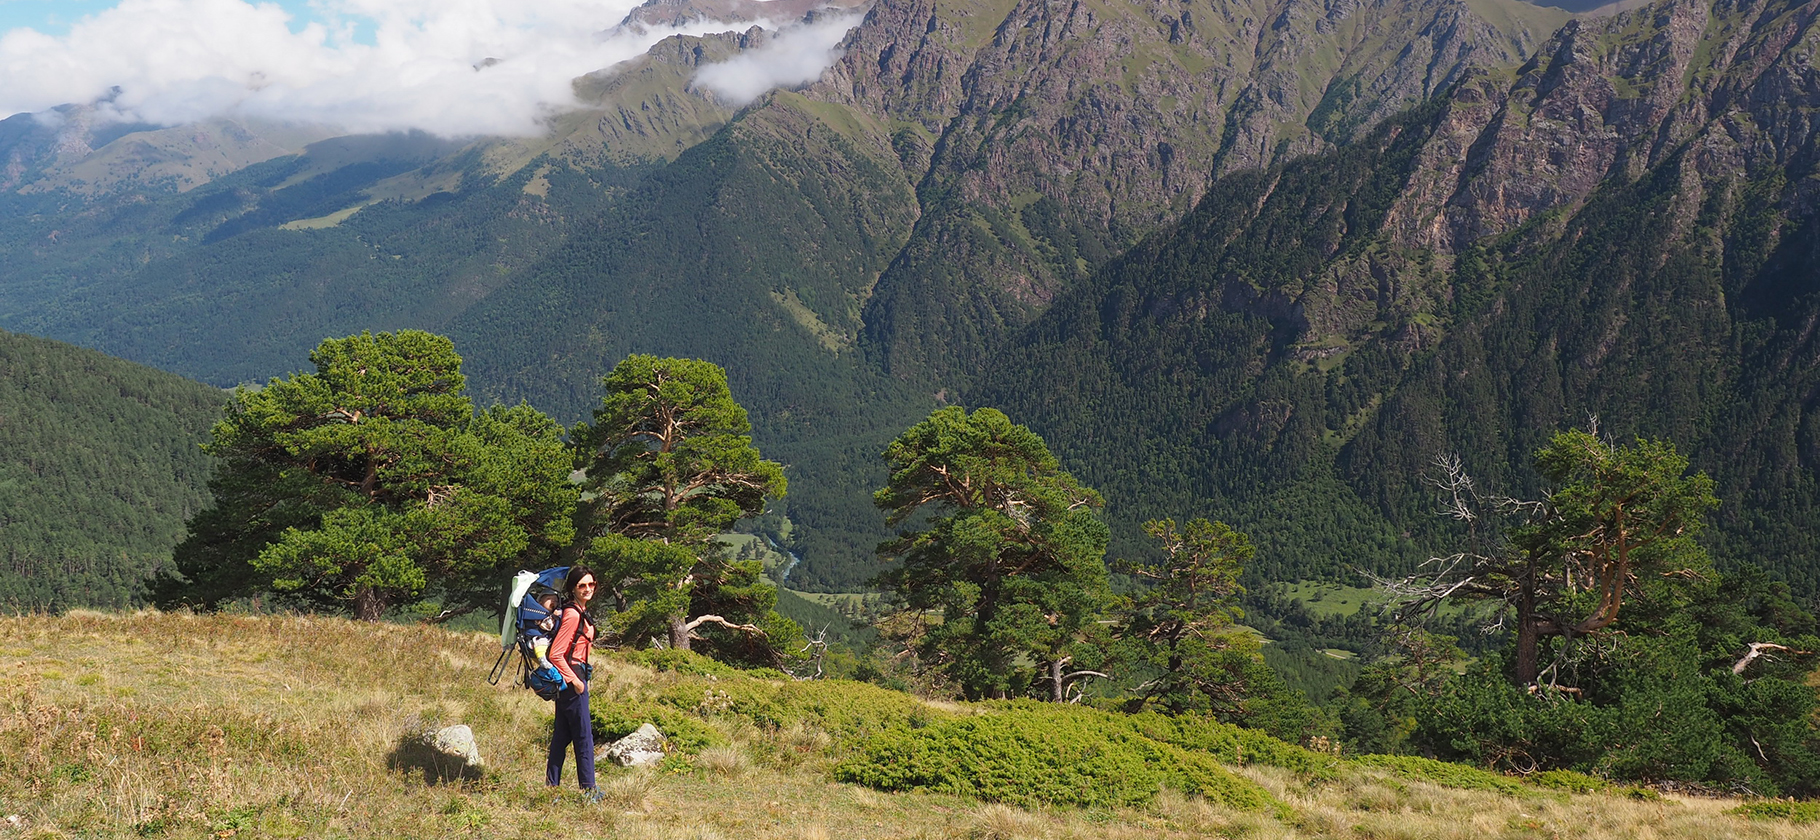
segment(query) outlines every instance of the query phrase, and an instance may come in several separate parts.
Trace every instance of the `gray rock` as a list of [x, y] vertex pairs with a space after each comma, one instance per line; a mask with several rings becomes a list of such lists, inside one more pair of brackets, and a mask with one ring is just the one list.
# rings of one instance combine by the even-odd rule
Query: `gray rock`
[[653, 724], [645, 723], [634, 732], [615, 742], [603, 751], [606, 756], [622, 766], [648, 766], [657, 764], [663, 760], [666, 754], [664, 750], [667, 739]]
[[436, 731], [427, 739], [434, 748], [448, 756], [462, 760], [467, 766], [476, 769], [484, 768], [484, 762], [480, 754], [472, 730], [466, 725], [455, 725]]
[[455, 781], [473, 781], [484, 777], [484, 764], [471, 729], [464, 724], [437, 729], [423, 728], [414, 720], [409, 722], [397, 745], [388, 758], [387, 765], [392, 770], [421, 771], [426, 784], [438, 784]]

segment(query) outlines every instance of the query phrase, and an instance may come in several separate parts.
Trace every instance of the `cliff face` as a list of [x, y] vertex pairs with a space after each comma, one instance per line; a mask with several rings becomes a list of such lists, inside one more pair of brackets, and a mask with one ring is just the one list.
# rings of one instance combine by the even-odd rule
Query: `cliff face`
[[[1157, 509], [1205, 512], [1243, 521], [1284, 558], [1275, 573], [1291, 577], [1345, 563], [1394, 567], [1447, 540], [1422, 481], [1437, 454], [1459, 453], [1486, 487], [1520, 495], [1539, 489], [1528, 459], [1552, 432], [1599, 418], [1606, 433], [1670, 438], [1716, 478], [1724, 503], [1711, 541], [1722, 560], [1767, 563], [1808, 592], [1820, 591], [1820, 543], [1809, 527], [1820, 501], [1820, 196], [1816, 0], [1676, 0], [1612, 17], [1571, 23], [1516, 72], [1471, 72], [1445, 97], [1388, 121], [1342, 150], [1217, 180], [1194, 211], [1061, 300], [989, 365], [996, 372], [965, 397], [1022, 416], [1069, 456], [1093, 463], [1084, 477], [1131, 508], [1114, 513], [1128, 523]], [[1109, 439], [1134, 453], [1135, 467], [1094, 454]]]
[[901, 256], [884, 277], [868, 311], [868, 333], [883, 362], [898, 375], [941, 378], [965, 371], [964, 360], [930, 334], [957, 335], [991, 346], [1097, 265], [1193, 206], [1217, 171], [1234, 171], [1346, 141], [1388, 114], [1445, 88], [1470, 66], [1515, 65], [1565, 17], [1560, 11], [1517, 4], [1467, 4], [1453, 0], [1170, 2], [1048, 2], [1033, 0], [962, 5], [909, 0], [879, 3], [847, 41], [845, 57], [807, 95], [861, 109], [893, 122], [900, 158], [919, 185], [922, 218]]
[[1509, 231], [1549, 209], [1575, 206], [1608, 179], [1635, 180], [1673, 154], [1691, 158], [1681, 216], [1695, 213], [1705, 199], [1705, 180], [1747, 178], [1753, 170], [1785, 166], [1810, 147], [1816, 94], [1809, 61], [1815, 46], [1811, 6], [1773, 3], [1676, 0], [1605, 19], [1573, 22], [1543, 46], [1507, 88], [1484, 79], [1455, 98], [1442, 141], [1423, 151], [1419, 179], [1393, 214], [1392, 225], [1400, 242], [1450, 253], [1480, 238]]

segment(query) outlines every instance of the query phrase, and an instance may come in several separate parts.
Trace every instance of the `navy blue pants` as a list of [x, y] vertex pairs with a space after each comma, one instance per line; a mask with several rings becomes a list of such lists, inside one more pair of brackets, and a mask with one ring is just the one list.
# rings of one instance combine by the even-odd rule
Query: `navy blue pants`
[[565, 687], [555, 702], [555, 722], [548, 755], [546, 780], [548, 785], [554, 787], [560, 785], [566, 750], [572, 742], [576, 759], [579, 787], [585, 790], [592, 790], [596, 787], [594, 745], [589, 708], [590, 692], [577, 695]]

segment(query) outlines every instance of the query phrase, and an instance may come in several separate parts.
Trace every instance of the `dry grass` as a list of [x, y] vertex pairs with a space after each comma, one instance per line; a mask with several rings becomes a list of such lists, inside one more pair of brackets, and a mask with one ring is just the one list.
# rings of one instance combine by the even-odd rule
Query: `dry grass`
[[753, 769], [753, 763], [744, 751], [736, 746], [720, 746], [703, 749], [696, 757], [694, 767], [698, 771], [733, 779], [745, 778]]
[[[1659, 802], [1547, 793], [1521, 797], [1453, 790], [1368, 770], [1315, 786], [1267, 767], [1242, 769], [1290, 807], [1285, 814], [1237, 812], [1167, 790], [1148, 808], [1112, 811], [1026, 810], [941, 796], [885, 794], [828, 781], [829, 733], [801, 724], [765, 732], [740, 718], [706, 717], [728, 746], [705, 749], [686, 772], [629, 771], [601, 766], [602, 803], [587, 804], [571, 788], [552, 792], [541, 785], [551, 708], [522, 689], [488, 686], [482, 679], [498, 650], [494, 637], [411, 626], [371, 626], [327, 618], [84, 613], [0, 618], [0, 837], [548, 837], [556, 834], [658, 840], [958, 838], [1360, 838], [1641, 838], [1645, 840], [1813, 837], [1814, 827], [1746, 820], [1722, 813], [1736, 802], [1671, 798]], [[472, 726], [490, 769], [479, 781], [439, 784], [388, 761], [404, 734], [422, 725], [455, 722]], [[694, 679], [610, 660], [601, 663], [595, 703], [642, 701]]]

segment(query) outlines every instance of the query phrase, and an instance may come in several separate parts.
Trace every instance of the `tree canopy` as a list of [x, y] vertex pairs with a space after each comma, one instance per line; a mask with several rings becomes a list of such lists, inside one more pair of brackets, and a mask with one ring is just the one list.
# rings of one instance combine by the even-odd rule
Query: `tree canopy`
[[1433, 559], [1424, 572], [1391, 586], [1415, 608], [1427, 609], [1452, 596], [1495, 601], [1508, 610], [1516, 632], [1512, 679], [1521, 684], [1533, 684], [1541, 674], [1539, 658], [1544, 638], [1560, 637], [1559, 654], [1572, 646], [1575, 639], [1613, 626], [1626, 599], [1707, 576], [1712, 564], [1696, 538], [1707, 514], [1718, 505], [1711, 480], [1703, 473], [1687, 474], [1688, 462], [1669, 441], [1641, 440], [1621, 446], [1600, 438], [1595, 432], [1572, 430], [1558, 433], [1535, 455], [1536, 468], [1556, 486], [1540, 502], [1482, 496], [1456, 459], [1441, 459], [1446, 509], [1453, 518], [1470, 523], [1471, 545], [1450, 556]]
[[1126, 563], [1125, 572], [1150, 584], [1150, 588], [1134, 598], [1125, 611], [1125, 633], [1135, 646], [1137, 659], [1156, 675], [1137, 690], [1137, 705], [1155, 701], [1176, 714], [1195, 709], [1237, 713], [1245, 692], [1243, 681], [1230, 678], [1230, 670], [1223, 661], [1232, 655], [1256, 657], [1256, 646], [1247, 633], [1233, 631], [1233, 622], [1243, 614], [1238, 605], [1240, 572], [1256, 552], [1245, 535], [1220, 522], [1196, 519], [1179, 528], [1172, 519], [1147, 522], [1144, 529], [1160, 542], [1166, 560], [1159, 564]]
[[229, 397], [225, 391], [60, 342], [0, 331], [0, 605], [10, 608], [53, 609], [71, 606], [124, 607], [143, 600], [149, 575], [170, 562], [170, 551], [184, 533], [184, 522], [208, 502], [209, 458], [199, 447]]
[[450, 340], [418, 330], [325, 340], [309, 357], [317, 370], [238, 391], [204, 449], [218, 460], [211, 486], [216, 504], [192, 518], [188, 536], [175, 553], [177, 575], [166, 576], [158, 585], [160, 601], [209, 607], [268, 589], [315, 606], [347, 606], [361, 619], [375, 620], [394, 607], [434, 598], [445, 612], [465, 611], [495, 602], [499, 582], [515, 568], [550, 560], [573, 539], [572, 511], [578, 491], [568, 482], [569, 460], [559, 426], [528, 406], [498, 407], [476, 414], [464, 391], [459, 359]]
[[1057, 671], [1106, 604], [1107, 574], [1104, 558], [1109, 532], [1096, 514], [1104, 501], [1062, 469], [1041, 438], [994, 409], [967, 410], [953, 406], [938, 410], [899, 436], [884, 451], [891, 478], [873, 497], [893, 525], [919, 524], [880, 546], [881, 555], [898, 563], [880, 578], [915, 618], [939, 613], [939, 620], [918, 622], [912, 647], [927, 667], [953, 681], [969, 698], [1014, 696], [1030, 690], [1040, 674]]
[[572, 430], [577, 463], [585, 472], [583, 486], [589, 495], [580, 512], [585, 553], [619, 610], [611, 626], [629, 643], [661, 638], [674, 648], [688, 650], [701, 638], [726, 659], [769, 662], [800, 630], [775, 612], [776, 590], [763, 580], [760, 560], [730, 558], [715, 538], [738, 520], [763, 513], [767, 500], [783, 496], [788, 484], [780, 465], [763, 459], [752, 442], [747, 412], [733, 399], [723, 369], [706, 361], [633, 355], [601, 380], [606, 392], [591, 421]]
[[1539, 502], [1483, 497], [1451, 458], [1442, 484], [1451, 514], [1474, 524], [1481, 536], [1463, 552], [1436, 560], [1428, 573], [1390, 585], [1425, 608], [1459, 596], [1496, 603], [1498, 618], [1515, 624], [1505, 651], [1491, 653], [1456, 678], [1457, 650], [1447, 638], [1403, 627], [1399, 652], [1366, 670], [1342, 714], [1354, 743], [1369, 749], [1413, 749], [1447, 758], [1526, 772], [1562, 768], [1628, 779], [1705, 782], [1768, 794], [1809, 794], [1820, 788], [1820, 731], [1813, 722], [1820, 697], [1808, 682], [1819, 643], [1814, 617], [1790, 600], [1787, 587], [1751, 567], [1721, 574], [1696, 539], [1706, 515], [1717, 506], [1712, 483], [1664, 440], [1638, 440], [1621, 445], [1579, 430], [1557, 433], [1536, 455], [1537, 469], [1556, 486]]

